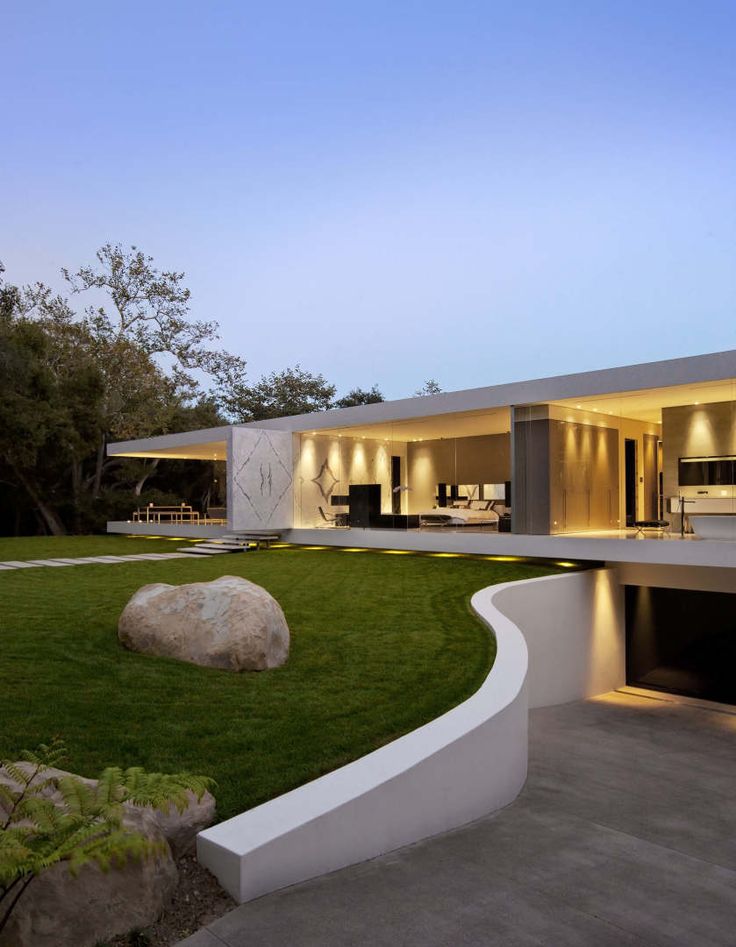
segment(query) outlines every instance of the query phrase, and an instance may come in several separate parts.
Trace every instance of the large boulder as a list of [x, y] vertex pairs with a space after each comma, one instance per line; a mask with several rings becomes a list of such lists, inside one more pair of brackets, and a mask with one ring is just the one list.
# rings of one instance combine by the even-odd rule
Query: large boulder
[[118, 628], [119, 639], [127, 648], [148, 654], [172, 657], [200, 665], [237, 671], [270, 669], [282, 665], [288, 658], [290, 635], [283, 612], [277, 601], [263, 588], [241, 577], [224, 576], [213, 581], [181, 585], [155, 584], [144, 586], [133, 595], [120, 616]]
[[[149, 808], [139, 808], [126, 804], [123, 825], [159, 845], [160, 852], [143, 860], [129, 859], [123, 867], [112, 867], [106, 872], [94, 864], [85, 864], [75, 877], [64, 862], [59, 863], [45, 870], [32, 881], [15, 906], [6, 926], [0, 935], [0, 947], [93, 947], [100, 942], [152, 924], [160, 917], [171, 898], [178, 882], [178, 874], [169, 845], [159, 823], [159, 814]], [[16, 789], [16, 784], [4, 769], [0, 769], [0, 781]], [[40, 778], [68, 775], [60, 770], [46, 769]], [[48, 793], [54, 799], [59, 794], [49, 789]]]

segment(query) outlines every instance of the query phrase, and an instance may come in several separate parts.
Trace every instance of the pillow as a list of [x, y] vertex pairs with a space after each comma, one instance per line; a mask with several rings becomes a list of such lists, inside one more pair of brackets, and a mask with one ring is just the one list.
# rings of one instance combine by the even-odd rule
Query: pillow
[[491, 500], [483, 500], [477, 499], [475, 500], [471, 500], [469, 504], [469, 508], [473, 510], [488, 511], [491, 505]]

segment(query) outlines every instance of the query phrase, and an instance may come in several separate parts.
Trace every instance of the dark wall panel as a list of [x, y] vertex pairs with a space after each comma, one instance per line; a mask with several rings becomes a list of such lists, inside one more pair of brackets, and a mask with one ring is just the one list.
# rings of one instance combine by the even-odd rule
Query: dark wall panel
[[736, 705], [736, 594], [707, 592], [626, 585], [626, 646], [627, 684], [662, 690]]

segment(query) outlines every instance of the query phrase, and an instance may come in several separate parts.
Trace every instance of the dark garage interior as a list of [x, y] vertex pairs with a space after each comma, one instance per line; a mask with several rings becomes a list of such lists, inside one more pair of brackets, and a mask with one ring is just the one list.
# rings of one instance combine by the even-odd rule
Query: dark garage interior
[[736, 704], [736, 594], [636, 586], [626, 586], [626, 662], [627, 684], [725, 703]]

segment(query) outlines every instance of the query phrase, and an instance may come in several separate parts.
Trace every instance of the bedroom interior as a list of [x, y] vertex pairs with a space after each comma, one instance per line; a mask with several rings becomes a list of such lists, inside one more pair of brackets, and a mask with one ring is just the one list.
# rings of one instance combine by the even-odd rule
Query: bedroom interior
[[378, 425], [357, 430], [317, 431], [295, 435], [295, 521], [305, 527], [429, 528], [450, 525], [498, 530], [501, 518], [509, 518], [511, 462], [509, 409]]

